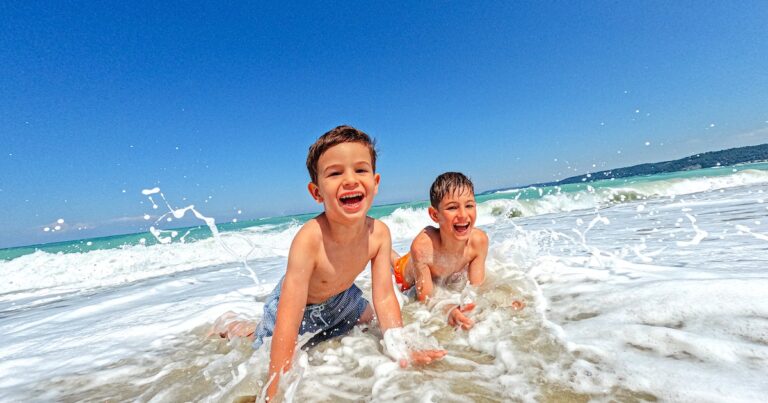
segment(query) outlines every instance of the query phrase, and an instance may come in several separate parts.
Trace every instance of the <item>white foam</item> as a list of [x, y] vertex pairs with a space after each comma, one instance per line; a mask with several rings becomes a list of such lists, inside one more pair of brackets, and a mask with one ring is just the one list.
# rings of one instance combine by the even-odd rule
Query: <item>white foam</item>
[[[587, 185], [585, 190], [567, 193], [561, 191], [559, 187], [543, 188], [538, 188], [538, 193], [543, 197], [536, 199], [499, 199], [480, 204], [480, 215], [524, 217], [554, 213], [568, 212], [593, 208], [604, 208], [618, 203], [657, 198], [670, 198], [704, 192], [758, 184], [768, 183], [768, 171], [750, 169], [746, 169], [729, 175], [714, 177], [677, 178], [657, 181], [639, 181], [635, 183], [625, 184], [620, 187], [605, 187], [597, 188]], [[638, 206], [641, 212], [645, 207]]]
[[[768, 300], [763, 296], [768, 283], [768, 245], [761, 236], [768, 233], [762, 194], [767, 188], [764, 173], [743, 171], [722, 177], [623, 186], [622, 195], [653, 195], [643, 200], [622, 202], [598, 187], [575, 194], [543, 193], [541, 201], [495, 200], [479, 204], [479, 221], [491, 240], [487, 266], [487, 282], [476, 292], [477, 307], [469, 314], [476, 324], [468, 333], [447, 328], [440, 304], [460, 302], [465, 295], [454, 289], [440, 290], [432, 305], [409, 302], [402, 308], [407, 322], [448, 349], [448, 356], [435, 366], [402, 370], [383, 353], [378, 329], [359, 329], [308, 352], [297, 351], [295, 371], [283, 378], [292, 400], [406, 400], [410, 399], [516, 401], [585, 400], [760, 401], [768, 392], [762, 379], [768, 363]], [[299, 226], [253, 227], [234, 233], [219, 234], [234, 254], [213, 239], [67, 254], [36, 253], [0, 263], [0, 271], [14, 282], [0, 282], [0, 332], [4, 336], [0, 354], [0, 401], [51, 400], [231, 401], [242, 395], [259, 396], [266, 376], [269, 344], [253, 353], [245, 340], [224, 341], [206, 338], [210, 325], [224, 312], [233, 311], [253, 320], [260, 317], [263, 298], [284, 271], [288, 247]], [[431, 223], [424, 209], [400, 209], [384, 219], [391, 228], [397, 248], [406, 247], [414, 233]], [[245, 274], [239, 258], [245, 254], [262, 282], [256, 285]], [[370, 273], [366, 271], [357, 282], [370, 299]], [[530, 215], [509, 219], [511, 208], [528, 209]], [[528, 305], [522, 310], [511, 309], [513, 301], [522, 299]]]
[[269, 233], [267, 229], [256, 227], [234, 234], [221, 234], [230, 251], [225, 250], [213, 237], [192, 243], [168, 243], [149, 246], [139, 245], [107, 250], [97, 250], [81, 253], [50, 253], [39, 251], [8, 261], [0, 261], [0, 270], [9, 281], [0, 282], [0, 294], [14, 293], [0, 297], [0, 301], [32, 295], [41, 296], [63, 292], [109, 287], [209, 266], [240, 262], [243, 255], [247, 255], [250, 260], [272, 257], [283, 258], [287, 256], [290, 241], [298, 230], [299, 225], [293, 225], [279, 232]]

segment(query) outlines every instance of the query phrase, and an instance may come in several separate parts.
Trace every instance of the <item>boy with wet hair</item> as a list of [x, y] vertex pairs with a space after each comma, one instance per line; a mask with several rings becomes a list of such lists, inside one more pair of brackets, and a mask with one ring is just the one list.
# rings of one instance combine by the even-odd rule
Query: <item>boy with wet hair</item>
[[[485, 262], [488, 251], [488, 237], [483, 231], [474, 227], [477, 216], [474, 187], [470, 179], [460, 172], [447, 172], [437, 176], [430, 189], [430, 205], [428, 212], [430, 217], [439, 227], [428, 226], [420, 232], [412, 242], [409, 253], [393, 260], [395, 278], [402, 291], [406, 291], [415, 286], [416, 298], [424, 303], [433, 293], [435, 284], [453, 282], [467, 277], [470, 285], [477, 287], [485, 280]], [[448, 310], [448, 323], [452, 326], [460, 326], [465, 329], [471, 328], [474, 322], [464, 314], [475, 307], [470, 303], [462, 306], [451, 306]]]
[[[380, 182], [380, 175], [375, 172], [376, 154], [374, 143], [367, 134], [349, 126], [339, 126], [321, 136], [309, 149], [306, 165], [311, 179], [307, 189], [312, 197], [324, 206], [324, 212], [304, 224], [293, 240], [290, 248], [286, 272], [265, 302], [263, 316], [253, 335], [255, 348], [260, 348], [265, 337], [272, 336], [267, 393], [268, 400], [277, 392], [279, 376], [290, 368], [299, 334], [316, 333], [304, 347], [315, 345], [321, 341], [347, 333], [357, 324], [370, 322], [374, 316], [374, 310], [384, 337], [385, 352], [406, 366], [408, 361], [418, 364], [428, 363], [445, 355], [444, 350], [408, 351], [401, 339], [402, 323], [400, 308], [392, 284], [390, 266], [391, 237], [388, 227], [380, 221], [367, 216]], [[371, 267], [373, 310], [354, 281], [370, 261]]]

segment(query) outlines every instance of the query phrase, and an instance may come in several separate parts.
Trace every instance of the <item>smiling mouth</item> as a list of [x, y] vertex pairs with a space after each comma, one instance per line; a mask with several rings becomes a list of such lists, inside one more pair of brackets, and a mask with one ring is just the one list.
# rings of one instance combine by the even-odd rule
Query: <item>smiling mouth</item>
[[467, 223], [463, 224], [454, 224], [453, 227], [456, 233], [463, 234], [469, 231], [470, 225], [470, 223]]
[[351, 193], [340, 196], [340, 200], [343, 206], [352, 206], [356, 205], [362, 201], [364, 197], [362, 193], [361, 192], [357, 192], [355, 193]]

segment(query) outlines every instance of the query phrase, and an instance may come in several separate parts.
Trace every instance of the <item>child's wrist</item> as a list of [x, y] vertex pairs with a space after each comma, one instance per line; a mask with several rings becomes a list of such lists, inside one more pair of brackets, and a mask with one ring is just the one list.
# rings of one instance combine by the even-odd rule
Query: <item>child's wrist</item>
[[391, 328], [384, 332], [382, 343], [386, 355], [398, 362], [402, 360], [409, 360], [409, 350], [404, 337], [403, 328], [399, 327], [397, 328]]

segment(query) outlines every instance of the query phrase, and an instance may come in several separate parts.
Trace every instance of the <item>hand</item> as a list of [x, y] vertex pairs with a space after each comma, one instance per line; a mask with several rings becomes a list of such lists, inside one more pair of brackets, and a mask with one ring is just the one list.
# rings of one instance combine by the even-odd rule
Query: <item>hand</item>
[[463, 314], [472, 310], [476, 307], [474, 303], [469, 303], [463, 306], [457, 306], [451, 310], [448, 316], [448, 325], [455, 327], [460, 327], [465, 330], [472, 328], [474, 324], [474, 321]]
[[231, 339], [237, 337], [252, 337], [255, 331], [256, 323], [252, 321], [247, 321], [241, 320], [237, 321], [231, 322], [225, 325], [223, 329], [219, 329], [219, 336], [222, 338], [226, 338]]
[[[438, 360], [445, 356], [448, 353], [444, 350], [425, 350], [421, 351], [414, 351], [410, 352], [410, 362], [415, 365], [426, 365], [431, 363], [436, 360]], [[401, 359], [399, 362], [401, 368], [405, 368], [409, 365], [409, 361], [405, 359]]]

